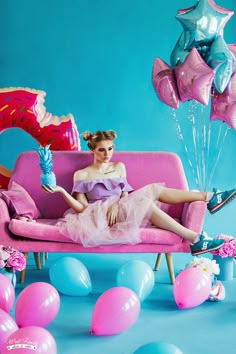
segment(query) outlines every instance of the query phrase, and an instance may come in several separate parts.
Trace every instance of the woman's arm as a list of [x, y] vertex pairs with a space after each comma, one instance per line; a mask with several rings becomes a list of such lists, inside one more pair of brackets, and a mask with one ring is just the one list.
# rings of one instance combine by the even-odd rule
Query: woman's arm
[[[117, 167], [119, 171], [120, 175], [120, 177], [125, 177], [126, 179], [126, 168], [124, 164], [125, 163], [120, 162], [118, 164], [117, 162]], [[128, 192], [122, 192], [120, 199], [121, 198], [126, 197], [128, 196]]]
[[[108, 225], [111, 226], [115, 224], [117, 220], [119, 208], [119, 202], [115, 202], [114, 204], [110, 205], [110, 206], [107, 211], [107, 215]], [[122, 162], [118, 162], [115, 167], [119, 173], [120, 177], [126, 177], [126, 170], [125, 166]], [[128, 196], [128, 192], [125, 191], [121, 193], [120, 200], [121, 198], [125, 198]]]

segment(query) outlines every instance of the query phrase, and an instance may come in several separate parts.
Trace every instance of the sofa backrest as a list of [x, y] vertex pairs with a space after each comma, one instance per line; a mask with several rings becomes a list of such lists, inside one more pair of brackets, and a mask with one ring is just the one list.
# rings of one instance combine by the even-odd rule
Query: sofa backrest
[[[115, 152], [113, 156], [113, 161], [122, 161], [126, 166], [128, 183], [135, 189], [154, 182], [164, 183], [167, 187], [183, 189], [188, 189], [186, 178], [180, 158], [175, 153], [163, 152], [138, 152]], [[20, 154], [15, 163], [9, 185], [14, 181], [23, 186], [32, 197], [44, 218], [57, 218], [62, 217], [68, 206], [62, 197], [58, 194], [49, 194], [44, 192], [40, 186], [40, 177], [41, 171], [39, 165], [39, 159], [36, 151], [28, 151]], [[53, 170], [57, 179], [57, 184], [62, 186], [70, 193], [72, 189], [74, 172], [79, 169], [83, 168], [92, 162], [92, 157], [91, 152], [53, 151]], [[165, 204], [165, 208], [171, 216], [178, 218], [182, 215], [183, 204], [169, 206]]]

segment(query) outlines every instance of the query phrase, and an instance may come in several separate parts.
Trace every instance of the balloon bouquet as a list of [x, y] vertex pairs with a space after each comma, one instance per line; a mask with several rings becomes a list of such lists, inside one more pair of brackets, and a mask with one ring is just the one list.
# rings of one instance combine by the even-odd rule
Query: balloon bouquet
[[[221, 153], [225, 138], [229, 129], [236, 129], [236, 44], [227, 44], [224, 39], [223, 34], [224, 27], [234, 13], [215, 4], [213, 0], [200, 0], [189, 8], [178, 10], [176, 18], [182, 25], [183, 30], [170, 56], [171, 66], [159, 58], [155, 58], [152, 70], [152, 81], [156, 94], [161, 101], [171, 107], [177, 131], [178, 138], [183, 142], [188, 161], [194, 175], [196, 182], [200, 190], [207, 190], [210, 184]], [[176, 109], [179, 108], [180, 102], [189, 102], [188, 117], [192, 133], [193, 153], [190, 152], [184, 140], [183, 130], [176, 114]], [[205, 108], [209, 102], [211, 96], [210, 111], [210, 119], [206, 119]], [[215, 148], [214, 159], [210, 167], [209, 157], [211, 148]], [[215, 126], [216, 135], [212, 126], [214, 120], [222, 121], [219, 125]], [[215, 147], [211, 146], [212, 138], [216, 138]], [[186, 126], [186, 120], [183, 125]]]

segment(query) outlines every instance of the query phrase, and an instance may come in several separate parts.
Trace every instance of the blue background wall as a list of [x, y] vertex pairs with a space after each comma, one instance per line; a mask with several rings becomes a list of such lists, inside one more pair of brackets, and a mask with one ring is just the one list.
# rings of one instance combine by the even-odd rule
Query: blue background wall
[[[1, 7], [0, 16], [1, 44], [0, 67], [0, 87], [19, 86], [41, 89], [47, 92], [45, 104], [48, 112], [59, 115], [73, 113], [79, 131], [103, 129], [115, 129], [119, 135], [115, 145], [118, 150], [160, 150], [177, 152], [183, 161], [190, 187], [196, 188], [195, 180], [188, 162], [189, 158], [184, 147], [188, 146], [191, 156], [193, 143], [188, 117], [188, 103], [182, 104], [176, 112], [178, 120], [185, 131], [184, 141], [179, 140], [170, 108], [158, 100], [151, 84], [151, 71], [154, 58], [159, 57], [169, 64], [171, 51], [183, 29], [175, 17], [177, 10], [196, 4], [191, 0], [169, 0], [169, 2], [158, 0], [44, 0], [38, 2], [30, 0], [16, 0], [6, 1], [0, 0]], [[221, 151], [219, 163], [213, 177], [211, 186], [222, 188], [235, 186], [236, 132], [229, 129], [224, 145], [214, 150], [218, 130], [223, 123], [215, 121], [212, 141], [213, 149], [211, 159]], [[16, 156], [22, 151], [31, 149], [38, 144], [23, 131], [16, 129], [9, 129], [0, 134], [0, 164], [12, 169]], [[236, 225], [234, 216], [236, 207], [234, 202], [220, 213], [206, 218], [206, 229], [211, 233], [221, 232], [234, 234]], [[225, 26], [224, 38], [228, 44], [236, 42], [236, 15], [234, 15]], [[219, 6], [236, 11], [235, 0], [216, 1]], [[206, 109], [205, 115], [208, 119], [209, 113]], [[82, 141], [82, 150], [86, 146]]]

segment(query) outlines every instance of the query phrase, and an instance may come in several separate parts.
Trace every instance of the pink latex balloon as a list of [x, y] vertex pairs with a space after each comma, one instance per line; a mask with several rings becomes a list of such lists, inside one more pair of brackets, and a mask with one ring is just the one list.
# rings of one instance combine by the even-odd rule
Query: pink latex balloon
[[218, 92], [214, 92], [212, 96], [211, 105], [210, 120], [219, 120], [223, 122], [226, 122], [227, 125], [233, 129], [236, 130], [236, 71], [232, 76], [230, 81], [227, 87], [223, 93], [219, 94]]
[[154, 89], [159, 99], [164, 103], [170, 106], [170, 107], [177, 108], [179, 107], [179, 101], [180, 101], [178, 92], [175, 79], [174, 73], [170, 66], [163, 61], [159, 58], [155, 58], [153, 65], [152, 72], [152, 81]]
[[18, 331], [18, 327], [16, 323], [13, 319], [8, 313], [1, 309], [0, 310], [0, 353], [2, 353], [2, 349], [4, 345], [4, 344], [10, 335], [12, 335], [17, 329]]
[[191, 99], [198, 101], [204, 105], [208, 104], [212, 84], [214, 76], [214, 72], [204, 61], [198, 52], [194, 47], [189, 53], [184, 62], [178, 65], [174, 68], [179, 94], [182, 102]]
[[201, 269], [194, 267], [189, 267], [179, 273], [174, 283], [173, 290], [174, 298], [177, 305], [180, 309], [184, 309], [196, 307], [208, 299], [210, 293], [211, 287], [211, 280], [208, 274], [204, 273]]
[[10, 312], [15, 300], [15, 290], [12, 284], [8, 278], [2, 274], [0, 274], [0, 309], [2, 309], [7, 312]]
[[106, 291], [100, 296], [95, 304], [92, 315], [91, 326], [91, 334], [100, 335], [112, 335], [117, 334], [127, 329], [134, 324], [137, 319], [139, 315], [140, 309], [140, 302], [137, 295], [130, 289], [125, 287], [113, 287]]
[[27, 286], [19, 295], [16, 302], [15, 311], [15, 315], [16, 321], [19, 327], [32, 326], [45, 326], [51, 322], [56, 316], [59, 310], [60, 304], [60, 299], [59, 295], [57, 291], [51, 284], [44, 282], [36, 282]]
[[11, 353], [18, 354], [28, 354], [32, 353], [33, 354], [37, 353], [48, 354], [57, 354], [57, 348], [55, 340], [53, 336], [45, 329], [40, 327], [34, 326], [30, 326], [28, 327], [24, 327], [19, 329], [9, 336], [0, 354], [7, 354]]

